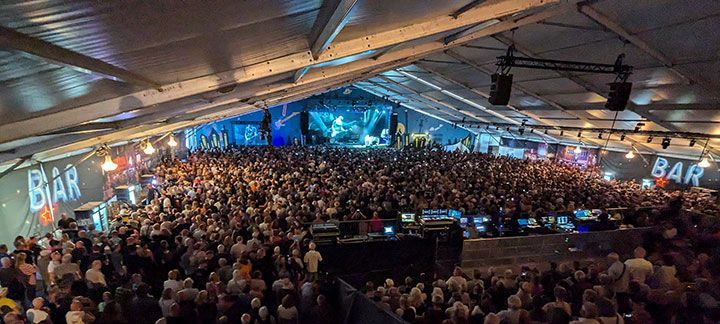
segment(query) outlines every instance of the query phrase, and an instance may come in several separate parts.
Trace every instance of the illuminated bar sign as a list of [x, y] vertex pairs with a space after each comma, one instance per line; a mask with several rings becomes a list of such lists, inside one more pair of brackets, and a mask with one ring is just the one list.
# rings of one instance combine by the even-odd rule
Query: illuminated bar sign
[[652, 169], [651, 175], [662, 183], [666, 181], [673, 181], [681, 185], [691, 185], [696, 187], [700, 185], [700, 180], [704, 173], [704, 169], [696, 164], [692, 164], [691, 163], [683, 177], [683, 162], [677, 162], [671, 167], [667, 159], [662, 157], [657, 157]]
[[49, 203], [54, 204], [63, 201], [77, 201], [81, 196], [81, 192], [77, 182], [79, 182], [77, 169], [69, 163], [64, 170], [64, 174], [60, 176], [60, 172], [57, 167], [53, 167], [51, 171], [52, 177], [49, 182], [47, 176], [43, 168], [37, 169], [30, 169], [27, 171], [28, 187], [28, 194], [30, 202], [29, 207], [31, 213], [35, 213], [45, 207]]

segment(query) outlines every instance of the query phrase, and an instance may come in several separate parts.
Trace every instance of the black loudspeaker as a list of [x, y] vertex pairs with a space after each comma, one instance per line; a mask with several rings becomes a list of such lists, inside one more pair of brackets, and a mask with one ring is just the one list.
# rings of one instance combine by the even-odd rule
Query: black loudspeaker
[[398, 121], [398, 114], [396, 113], [392, 113], [390, 117], [389, 134], [393, 136], [397, 133]]
[[302, 111], [300, 114], [300, 120], [301, 134], [305, 136], [308, 132], [309, 124], [309, 113], [306, 111]]
[[606, 101], [605, 107], [612, 111], [623, 111], [625, 108], [629, 99], [630, 93], [631, 93], [632, 83], [628, 82], [613, 82], [609, 83], [610, 89], [607, 102]]
[[509, 102], [511, 92], [513, 76], [512, 74], [508, 75], [498, 74], [491, 74], [491, 85], [490, 94], [488, 100], [491, 104], [496, 105], [507, 105]]
[[509, 102], [511, 93], [513, 76], [512, 74], [508, 75], [500, 74], [491, 74], [491, 85], [490, 94], [488, 100], [491, 104], [496, 105], [507, 105]]

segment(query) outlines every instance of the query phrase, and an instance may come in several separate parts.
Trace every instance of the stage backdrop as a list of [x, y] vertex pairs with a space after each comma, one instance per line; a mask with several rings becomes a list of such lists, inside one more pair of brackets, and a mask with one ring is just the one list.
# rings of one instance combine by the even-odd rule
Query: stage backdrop
[[[394, 110], [398, 115], [399, 124], [403, 125], [398, 127], [404, 129], [405, 134], [417, 134], [426, 133], [431, 141], [443, 145], [453, 145], [459, 143], [472, 134], [472, 133], [464, 129], [434, 118], [403, 107], [399, 107]], [[496, 145], [494, 141], [490, 140], [490, 145]]]

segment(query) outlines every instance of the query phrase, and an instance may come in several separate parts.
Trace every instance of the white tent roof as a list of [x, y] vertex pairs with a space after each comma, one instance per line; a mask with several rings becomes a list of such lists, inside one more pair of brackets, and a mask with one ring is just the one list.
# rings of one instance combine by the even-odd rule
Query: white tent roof
[[[646, 123], [645, 129], [720, 135], [719, 89], [720, 45], [715, 38], [720, 29], [720, 2], [709, 0], [684, 1], [676, 0], [600, 0], [584, 1], [556, 0], [474, 1], [392, 0], [327, 0], [323, 1], [267, 0], [195, 2], [161, 1], [43, 1], [0, 3], [0, 165], [8, 166], [23, 158], [43, 159], [93, 146], [149, 136], [251, 111], [263, 106], [290, 101], [351, 84], [444, 119], [502, 123], [527, 121], [528, 125], [556, 125], [586, 127], [610, 127], [614, 114], [603, 107], [611, 76], [513, 68], [515, 79], [510, 106], [491, 106], [486, 99], [496, 58], [513, 42], [521, 55], [543, 58], [611, 63], [619, 53], [626, 53], [626, 63], [635, 65], [633, 93], [627, 110], [619, 114], [615, 128], [631, 130], [640, 120]], [[671, 147], [663, 151], [658, 139], [648, 145], [643, 137], [630, 135], [623, 143], [614, 138], [608, 147], [625, 151], [632, 142], [640, 150], [698, 158], [704, 141], [691, 148], [685, 140], [674, 139]], [[577, 142], [575, 134], [545, 136], [526, 132], [524, 136], [548, 141]], [[606, 142], [588, 135], [582, 141], [601, 146]], [[708, 147], [720, 147], [720, 139], [712, 139]]]

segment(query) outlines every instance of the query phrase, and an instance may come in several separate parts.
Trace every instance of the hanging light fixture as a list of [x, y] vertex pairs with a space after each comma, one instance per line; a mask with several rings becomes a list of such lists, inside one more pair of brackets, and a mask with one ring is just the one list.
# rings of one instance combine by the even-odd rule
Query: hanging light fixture
[[710, 167], [710, 163], [706, 155], [697, 166], [701, 167], [702, 168], [706, 168]]
[[625, 155], [626, 158], [628, 159], [632, 159], [636, 156], [635, 155], [632, 149], [628, 151]]
[[114, 163], [109, 153], [109, 152], [105, 155], [105, 160], [104, 162], [101, 166], [102, 170], [107, 172], [116, 170], [118, 166], [116, 163]]
[[171, 147], [176, 147], [178, 144], [175, 139], [173, 135], [171, 134], [168, 136], [170, 137], [167, 144]]
[[113, 161], [111, 156], [109, 147], [105, 144], [103, 145], [97, 149], [96, 154], [99, 156], [104, 156], [104, 161], [101, 165], [102, 170], [106, 172], [113, 171], [117, 169], [118, 165]]
[[146, 140], [146, 144], [144, 149], [143, 150], [144, 153], [148, 155], [152, 155], [156, 150], [155, 149], [150, 141], [151, 140]]

